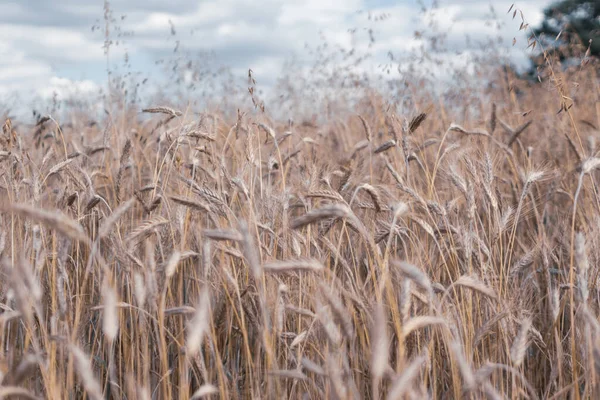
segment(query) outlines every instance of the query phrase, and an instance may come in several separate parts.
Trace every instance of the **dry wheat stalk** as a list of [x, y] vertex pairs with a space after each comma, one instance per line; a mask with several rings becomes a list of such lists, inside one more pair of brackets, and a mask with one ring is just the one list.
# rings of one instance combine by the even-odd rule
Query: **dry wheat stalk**
[[132, 207], [135, 202], [135, 198], [130, 198], [129, 200], [123, 203], [112, 212], [107, 219], [103, 222], [98, 231], [98, 238], [103, 238], [109, 235], [113, 227], [122, 216]]
[[403, 335], [406, 337], [412, 332], [418, 329], [421, 329], [428, 326], [440, 325], [445, 326], [446, 322], [443, 318], [431, 316], [416, 316], [405, 321], [403, 327]]
[[120, 203], [121, 189], [122, 180], [124, 171], [128, 160], [131, 154], [131, 149], [132, 147], [130, 139], [127, 139], [123, 148], [121, 155], [116, 181], [116, 187], [115, 191], [117, 203]]
[[89, 244], [89, 240], [80, 224], [58, 211], [52, 212], [24, 204], [8, 204], [0, 204], [0, 210], [16, 214], [39, 222], [74, 240]]
[[85, 389], [89, 397], [94, 400], [100, 400], [104, 399], [101, 387], [94, 375], [88, 356], [76, 345], [71, 345], [69, 348], [74, 360], [76, 370]]
[[496, 112], [496, 108], [497, 108], [495, 103], [492, 103], [492, 105], [490, 117], [490, 134], [493, 134], [496, 128], [497, 118]]
[[177, 110], [164, 106], [158, 106], [156, 107], [146, 108], [142, 110], [142, 112], [149, 113], [160, 113], [169, 115], [173, 117], [181, 116], [183, 114], [181, 111]]
[[28, 390], [20, 387], [10, 386], [4, 386], [0, 388], [0, 398], [12, 398], [13, 395], [20, 399], [26, 399], [37, 400], [42, 399], [32, 393]]
[[211, 316], [210, 311], [210, 297], [208, 288], [204, 288], [201, 292], [196, 309], [196, 312], [193, 318], [189, 323], [187, 328], [186, 343], [186, 350], [188, 355], [191, 356], [195, 355], [200, 349], [203, 343], [204, 337], [209, 331], [209, 321]]
[[301, 361], [301, 365], [307, 370], [315, 374], [320, 375], [322, 376], [327, 375], [324, 369], [320, 366], [311, 360], [305, 357], [303, 357]]
[[277, 261], [263, 264], [263, 271], [270, 273], [285, 273], [305, 271], [310, 272], [318, 272], [323, 271], [324, 267], [318, 260], [314, 259], [300, 259], [296, 260]]
[[209, 205], [200, 201], [195, 200], [178, 196], [170, 196], [169, 198], [176, 203], [195, 210], [204, 212], [211, 213], [212, 211]]
[[116, 339], [119, 328], [119, 321], [117, 313], [117, 296], [113, 288], [108, 279], [105, 277], [102, 288], [103, 304], [103, 331], [108, 341], [112, 343]]
[[374, 319], [371, 329], [372, 342], [371, 359], [371, 371], [374, 387], [373, 392], [378, 392], [379, 381], [383, 378], [388, 366], [389, 350], [388, 348], [389, 344], [387, 322], [385, 311], [382, 305], [376, 305]]
[[292, 229], [298, 229], [310, 224], [321, 221], [331, 218], [342, 218], [348, 216], [350, 213], [350, 209], [346, 205], [342, 204], [331, 204], [333, 205], [326, 206], [319, 209], [312, 210], [303, 216], [292, 220], [290, 225]]
[[385, 142], [378, 147], [374, 150], [373, 149], [373, 154], [377, 154], [382, 153], [396, 146], [396, 141], [392, 139]]
[[425, 120], [428, 114], [424, 113], [420, 113], [420, 114], [413, 118], [410, 122], [408, 128], [408, 133], [414, 133], [418, 128]]
[[278, 377], [282, 378], [300, 380], [306, 380], [309, 378], [299, 370], [271, 370], [273, 371], [268, 371], [268, 374]]
[[367, 140], [370, 143], [372, 140], [372, 135], [371, 130], [366, 120], [360, 115], [358, 115], [358, 116], [362, 123], [365, 133]]
[[412, 382], [418, 375], [422, 367], [425, 363], [428, 357], [427, 353], [423, 354], [423, 355], [416, 357], [396, 379], [390, 388], [387, 398], [389, 400], [400, 399], [404, 398], [404, 394], [409, 390]]
[[215, 395], [219, 393], [219, 390], [214, 386], [210, 384], [204, 384], [199, 388], [195, 391], [191, 397], [191, 400], [198, 400], [206, 397], [209, 396]]
[[219, 241], [229, 241], [240, 242], [244, 240], [244, 239], [241, 233], [235, 230], [219, 229], [206, 229], [202, 231], [203, 236], [212, 240]]
[[470, 289], [478, 292], [492, 299], [496, 299], [497, 296], [494, 290], [487, 286], [476, 277], [467, 275], [463, 275], [456, 280], [446, 291], [447, 294], [449, 294], [453, 286], [459, 286], [466, 287]]
[[145, 221], [137, 227], [137, 228], [130, 232], [126, 239], [126, 242], [133, 243], [139, 243], [148, 236], [156, 229], [166, 224], [170, 223], [170, 221], [161, 216], [157, 216]]
[[512, 344], [510, 351], [511, 358], [513, 363], [516, 367], [520, 366], [525, 356], [527, 349], [529, 345], [529, 332], [532, 326], [532, 322], [530, 318], [525, 318], [521, 323], [520, 329]]
[[335, 319], [340, 326], [347, 339], [352, 340], [354, 337], [354, 333], [353, 324], [350, 316], [341, 300], [338, 297], [322, 284], [321, 285], [321, 293], [329, 306]]

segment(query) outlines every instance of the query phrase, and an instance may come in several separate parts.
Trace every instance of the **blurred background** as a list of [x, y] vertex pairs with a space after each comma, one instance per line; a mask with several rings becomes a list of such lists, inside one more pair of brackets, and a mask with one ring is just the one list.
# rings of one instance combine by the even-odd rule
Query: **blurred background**
[[531, 59], [540, 49], [532, 49], [530, 37], [541, 28], [554, 36], [575, 19], [589, 24], [579, 28], [592, 33], [598, 26], [598, 2], [575, 0], [553, 2], [549, 0], [529, 0], [513, 5], [513, 1], [496, 1], [492, 4], [476, 0], [397, 1], [379, 0], [288, 1], [202, 0], [145, 1], [123, 0], [82, 2], [73, 0], [54, 2], [31, 0], [0, 2], [0, 30], [3, 40], [0, 44], [0, 94], [13, 113], [29, 112], [35, 107], [40, 113], [56, 111], [66, 104], [96, 108], [107, 95], [125, 96], [129, 104], [161, 99], [206, 105], [218, 95], [227, 92], [232, 102], [238, 92], [246, 95], [250, 81], [256, 102], [269, 106], [273, 112], [291, 109], [285, 100], [294, 91], [328, 87], [353, 87], [369, 79], [369, 87], [388, 88], [405, 80], [425, 76], [442, 85], [456, 81], [456, 74], [467, 74], [469, 79], [477, 83], [474, 73], [484, 65], [508, 65], [520, 73], [534, 75]]

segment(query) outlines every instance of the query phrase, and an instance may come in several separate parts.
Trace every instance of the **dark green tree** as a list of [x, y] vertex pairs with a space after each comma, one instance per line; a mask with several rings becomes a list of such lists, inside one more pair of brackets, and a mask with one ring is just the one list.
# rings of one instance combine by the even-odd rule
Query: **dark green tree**
[[558, 51], [560, 58], [564, 59], [570, 57], [569, 45], [576, 44], [580, 44], [587, 50], [591, 39], [590, 55], [598, 57], [600, 54], [600, 0], [561, 0], [552, 4], [544, 10], [544, 19], [540, 26], [533, 31], [539, 36], [542, 35], [544, 37], [539, 41], [548, 49], [554, 48]]

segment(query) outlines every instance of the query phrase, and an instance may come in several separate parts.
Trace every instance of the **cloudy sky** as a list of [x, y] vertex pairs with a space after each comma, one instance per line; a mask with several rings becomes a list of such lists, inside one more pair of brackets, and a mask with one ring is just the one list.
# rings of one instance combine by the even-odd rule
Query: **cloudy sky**
[[[305, 45], [317, 46], [324, 36], [328, 41], [347, 48], [368, 46], [368, 39], [359, 41], [348, 32], [356, 27], [358, 33], [373, 29], [376, 41], [369, 50], [376, 60], [383, 60], [389, 51], [399, 55], [417, 45], [413, 33], [425, 27], [420, 3], [430, 6], [433, 0], [306, 0], [302, 1], [258, 0], [111, 0], [109, 6], [124, 36], [124, 45], [112, 49], [111, 60], [115, 63], [121, 62], [126, 50], [133, 69], [151, 77], [161, 73], [154, 61], [173, 53], [177, 40], [185, 51], [213, 51], [219, 62], [232, 68], [235, 73], [244, 74], [251, 67], [257, 78], [268, 81], [278, 74], [285, 59], [294, 54], [301, 59], [305, 56]], [[74, 90], [94, 92], [106, 82], [106, 58], [103, 51], [104, 35], [104, 2], [100, 0], [1, 0], [0, 43], [0, 96], [6, 100], [11, 93], [18, 93], [22, 99], [34, 96], [50, 97], [55, 92], [63, 95]], [[483, 0], [438, 0], [434, 17], [439, 29], [449, 31], [448, 41], [455, 50], [465, 50], [465, 35], [482, 40], [495, 31], [484, 22], [490, 11], [490, 4]], [[518, 31], [520, 20], [512, 21], [507, 12], [514, 0], [494, 0], [494, 10], [505, 25], [500, 32], [509, 48], [513, 37], [520, 38], [513, 50], [515, 60], [524, 59], [526, 42]], [[540, 22], [542, 10], [551, 0], [523, 0], [516, 3], [532, 26]], [[373, 21], [377, 15], [387, 15], [383, 21]]]

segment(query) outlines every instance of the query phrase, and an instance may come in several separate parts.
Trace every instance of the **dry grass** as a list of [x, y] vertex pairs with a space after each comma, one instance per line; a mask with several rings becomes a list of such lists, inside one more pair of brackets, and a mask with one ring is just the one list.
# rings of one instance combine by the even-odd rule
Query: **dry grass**
[[416, 108], [401, 116], [373, 89], [357, 104], [353, 115], [340, 114], [298, 124], [268, 118], [264, 112], [230, 115], [215, 111], [196, 119], [191, 111], [161, 106], [142, 110], [152, 114], [147, 121], [126, 110], [117, 124], [106, 122], [90, 127], [77, 120], [67, 128], [47, 117], [33, 127], [5, 122], [0, 155], [0, 252], [2, 259], [0, 289], [0, 398], [140, 398], [144, 399], [257, 398], [421, 399], [426, 398], [597, 398], [600, 394], [600, 290], [600, 199], [597, 176], [600, 105], [597, 68], [593, 65], [564, 72], [548, 61], [547, 85], [533, 85], [504, 73], [479, 93], [461, 93], [461, 110], [415, 85], [409, 87]]

